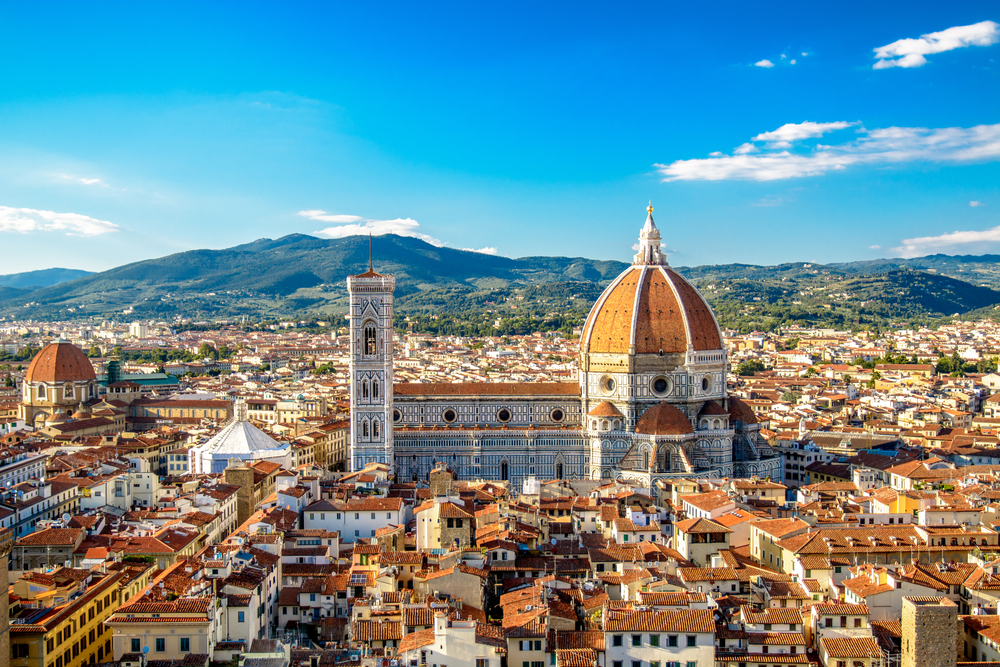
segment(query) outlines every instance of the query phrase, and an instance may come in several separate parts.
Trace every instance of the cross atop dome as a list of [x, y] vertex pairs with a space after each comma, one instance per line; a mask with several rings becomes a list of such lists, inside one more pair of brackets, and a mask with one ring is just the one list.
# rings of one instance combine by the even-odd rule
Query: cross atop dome
[[639, 236], [639, 252], [633, 257], [633, 265], [667, 265], [666, 257], [661, 250], [661, 235], [653, 220], [652, 214], [653, 210], [650, 200], [647, 210], [647, 218]]

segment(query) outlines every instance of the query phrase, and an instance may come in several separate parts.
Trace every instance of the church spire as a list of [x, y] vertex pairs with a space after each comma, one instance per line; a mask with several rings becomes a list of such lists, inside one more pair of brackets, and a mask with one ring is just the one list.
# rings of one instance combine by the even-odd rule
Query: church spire
[[653, 208], [650, 200], [647, 210], [647, 218], [639, 236], [639, 250], [633, 260], [633, 265], [667, 265], [666, 256], [661, 252], [661, 236], [652, 216]]

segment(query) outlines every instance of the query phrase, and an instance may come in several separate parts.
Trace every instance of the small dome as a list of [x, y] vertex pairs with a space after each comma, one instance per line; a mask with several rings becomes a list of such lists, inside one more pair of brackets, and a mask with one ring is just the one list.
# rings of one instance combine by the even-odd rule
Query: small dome
[[610, 401], [602, 401], [589, 412], [587, 416], [602, 417], [615, 417], [620, 418], [624, 416]]
[[52, 424], [63, 423], [67, 421], [67, 417], [66, 413], [60, 410], [56, 410], [46, 421], [47, 424]]
[[708, 400], [699, 412], [699, 416], [728, 416], [729, 412], [717, 402], [713, 400]]
[[694, 432], [691, 422], [683, 412], [669, 403], [662, 402], [646, 410], [636, 424], [635, 432], [640, 434], [655, 435], [686, 435]]
[[729, 415], [732, 422], [739, 421], [746, 425], [753, 424], [757, 424], [758, 420], [751, 407], [740, 399], [735, 397], [728, 397], [729, 409]]
[[72, 419], [76, 420], [91, 419], [91, 414], [80, 411], [77, 411], [72, 415]]
[[29, 366], [24, 379], [25, 383], [41, 382], [54, 383], [95, 380], [96, 376], [92, 364], [83, 351], [71, 343], [64, 341], [57, 341], [47, 345], [34, 357]]

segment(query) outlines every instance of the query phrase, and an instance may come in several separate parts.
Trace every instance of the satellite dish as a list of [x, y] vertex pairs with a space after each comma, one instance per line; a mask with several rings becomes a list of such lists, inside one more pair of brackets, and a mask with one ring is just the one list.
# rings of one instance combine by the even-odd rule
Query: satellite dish
[[64, 522], [68, 522], [72, 517], [72, 515], [68, 513], [64, 513], [61, 518]]
[[145, 655], [149, 653], [149, 646], [147, 645], [148, 646], [143, 646], [142, 651], [143, 654]]

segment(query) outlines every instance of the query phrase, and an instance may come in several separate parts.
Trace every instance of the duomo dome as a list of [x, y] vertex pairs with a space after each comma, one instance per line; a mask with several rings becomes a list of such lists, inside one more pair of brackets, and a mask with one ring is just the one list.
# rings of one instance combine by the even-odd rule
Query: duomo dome
[[700, 352], [723, 350], [722, 337], [710, 307], [696, 289], [667, 265], [631, 265], [603, 293], [595, 304], [586, 322], [581, 339], [581, 353], [644, 354], [684, 354], [690, 349]]
[[645, 223], [640, 232], [639, 247], [632, 264], [607, 287], [592, 308], [581, 334], [579, 380], [586, 414], [602, 401], [610, 401], [624, 416], [625, 430], [634, 431], [643, 412], [660, 403], [668, 403], [677, 409], [671, 415], [683, 414], [692, 424], [707, 401], [725, 400], [726, 353], [721, 332], [711, 308], [695, 287], [669, 266], [661, 248], [661, 235], [653, 220], [652, 209], [649, 205]]

